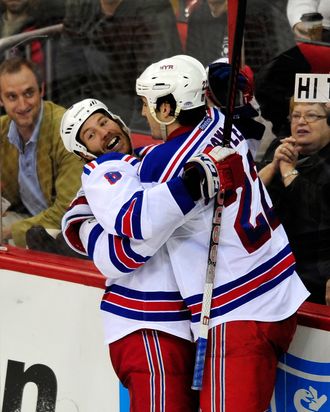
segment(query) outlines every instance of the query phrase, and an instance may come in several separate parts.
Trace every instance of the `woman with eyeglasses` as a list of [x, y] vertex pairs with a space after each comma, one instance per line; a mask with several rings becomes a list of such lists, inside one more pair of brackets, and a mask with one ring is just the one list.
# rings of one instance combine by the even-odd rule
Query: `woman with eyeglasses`
[[317, 303], [330, 305], [330, 118], [330, 108], [324, 103], [299, 103], [292, 100], [290, 106], [290, 116], [291, 136], [280, 140], [280, 144], [275, 150], [272, 161], [259, 171], [259, 176], [266, 186], [273, 201], [274, 207], [287, 232], [291, 246], [296, 258], [296, 269], [311, 294], [308, 300]]

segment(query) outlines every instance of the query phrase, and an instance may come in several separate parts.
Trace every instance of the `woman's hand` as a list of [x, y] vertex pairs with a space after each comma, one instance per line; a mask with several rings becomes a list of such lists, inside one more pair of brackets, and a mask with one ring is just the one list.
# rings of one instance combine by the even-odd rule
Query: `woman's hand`
[[[273, 179], [279, 170], [282, 176], [281, 178], [291, 171], [295, 169], [298, 157], [298, 147], [296, 144], [296, 140], [291, 136], [281, 140], [281, 144], [277, 148], [274, 153], [273, 160], [257, 173], [265, 185], [268, 186]], [[290, 184], [294, 177], [286, 179]], [[287, 185], [287, 182], [284, 182], [285, 186]]]
[[298, 148], [296, 141], [292, 136], [281, 140], [281, 144], [276, 150], [274, 154], [274, 162], [277, 162], [282, 178], [284, 186], [288, 186], [296, 177], [297, 173], [295, 169], [297, 162], [299, 153]]
[[281, 143], [276, 150], [274, 154], [274, 161], [275, 161], [279, 164], [281, 163], [279, 162], [284, 162], [295, 167], [298, 157], [298, 148], [296, 144], [296, 140], [292, 137], [288, 137], [281, 140]]

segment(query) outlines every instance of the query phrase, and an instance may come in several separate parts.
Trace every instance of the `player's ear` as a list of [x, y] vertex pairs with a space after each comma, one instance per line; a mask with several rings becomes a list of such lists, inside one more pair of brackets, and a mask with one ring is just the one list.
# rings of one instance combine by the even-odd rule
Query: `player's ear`
[[45, 93], [45, 84], [43, 81], [41, 84], [40, 91], [41, 97], [44, 97]]
[[173, 111], [171, 106], [170, 103], [166, 102], [163, 102], [160, 107], [160, 111], [162, 115], [166, 118], [170, 116], [172, 116]]

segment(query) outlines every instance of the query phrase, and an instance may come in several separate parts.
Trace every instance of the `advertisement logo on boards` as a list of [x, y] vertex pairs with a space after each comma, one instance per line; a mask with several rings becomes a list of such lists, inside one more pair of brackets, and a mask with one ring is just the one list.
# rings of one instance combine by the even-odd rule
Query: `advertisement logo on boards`
[[278, 366], [277, 379], [270, 410], [272, 412], [325, 412], [330, 410], [330, 363], [316, 362], [302, 359], [287, 353], [282, 358]]

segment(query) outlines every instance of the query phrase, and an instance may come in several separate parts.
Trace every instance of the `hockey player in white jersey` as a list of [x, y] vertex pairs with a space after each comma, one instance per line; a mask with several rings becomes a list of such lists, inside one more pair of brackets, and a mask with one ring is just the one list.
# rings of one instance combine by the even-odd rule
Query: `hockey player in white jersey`
[[[227, 191], [218, 254], [218, 260], [211, 312], [210, 335], [203, 389], [200, 394], [200, 406], [202, 411], [263, 411], [268, 407], [274, 383], [278, 356], [286, 350], [292, 338], [296, 323], [295, 312], [308, 295], [294, 269], [294, 260], [282, 227], [274, 215], [269, 197], [259, 179], [245, 140], [241, 133], [234, 128], [230, 145], [240, 154], [242, 160], [234, 172], [234, 187]], [[210, 146], [221, 146], [224, 116], [216, 109], [208, 109], [208, 115], [196, 127], [192, 127], [192, 120], [182, 115], [187, 113], [197, 100], [202, 98], [205, 84], [201, 81], [197, 87], [191, 80], [191, 73], [203, 70], [187, 57], [178, 56], [150, 65], [137, 81], [137, 92], [143, 99], [143, 114], [147, 118], [153, 135], [167, 141], [147, 154], [139, 168], [139, 177], [143, 188], [131, 193], [131, 197], [119, 208], [120, 212], [107, 227], [124, 237], [132, 252], [143, 255], [148, 249], [152, 254], [163, 240], [169, 259], [180, 291], [192, 315], [191, 326], [194, 336], [198, 338], [198, 326], [207, 261], [209, 238], [213, 208], [211, 201], [206, 205], [201, 201], [184, 216], [184, 223], [161, 241], [158, 234], [148, 230], [152, 215], [147, 218], [142, 212], [141, 201], [148, 188], [181, 175], [185, 164], [190, 160], [193, 164], [201, 159], [196, 154]], [[101, 244], [108, 240], [96, 232], [97, 223], [87, 221], [82, 224], [79, 234], [83, 244], [90, 251], [95, 263], [105, 275], [113, 270], [120, 271], [123, 277], [134, 271], [134, 265], [120, 267], [112, 253], [100, 255]], [[85, 181], [88, 200], [93, 198], [89, 196], [88, 181], [92, 174], [91, 188], [95, 186], [98, 167], [94, 164], [93, 171], [86, 172]], [[161, 199], [152, 205], [164, 216], [168, 204]], [[116, 173], [109, 162], [107, 173]], [[110, 287], [109, 296], [116, 293]], [[100, 176], [104, 175], [104, 171], [100, 169]]]
[[[166, 247], [150, 249], [146, 244], [144, 250], [134, 254], [128, 246], [126, 236], [114, 236], [104, 230], [100, 223], [110, 232], [114, 233], [112, 217], [116, 215], [115, 203], [121, 204], [128, 190], [143, 190], [137, 175], [139, 161], [128, 153], [132, 151], [127, 126], [102, 103], [94, 99], [85, 99], [69, 108], [62, 119], [61, 134], [66, 148], [86, 160], [96, 159], [85, 165], [84, 172], [88, 179], [87, 190], [96, 195], [89, 206], [83, 190], [80, 190], [63, 219], [63, 232], [67, 241], [75, 251], [84, 254], [106, 256], [115, 262], [107, 276], [107, 287], [101, 307], [104, 315], [105, 341], [109, 344], [112, 363], [121, 381], [129, 389], [132, 411], [150, 410], [169, 411], [198, 411], [198, 397], [190, 388], [192, 376], [194, 349], [190, 327], [190, 315], [178, 290], [171, 268]], [[177, 177], [170, 182], [159, 185], [146, 192], [143, 201], [138, 199], [137, 204], [141, 203], [141, 212], [156, 211], [158, 219], [147, 213], [143, 217], [150, 220], [141, 233], [144, 238], [156, 232], [162, 237], [167, 236], [178, 226], [182, 224], [184, 215], [196, 205], [190, 194], [185, 192], [188, 178], [183, 182], [181, 178]], [[204, 198], [216, 194], [213, 186], [218, 184], [217, 173], [211, 161], [205, 170], [209, 174], [204, 191]], [[80, 228], [86, 220], [94, 227], [86, 251], [79, 239]], [[161, 197], [165, 213], [162, 217], [152, 200], [155, 195], [158, 202]], [[93, 247], [92, 237], [98, 238], [98, 246]], [[148, 254], [157, 252], [152, 260], [148, 261]], [[200, 196], [200, 182], [194, 193]], [[135, 269], [134, 276], [126, 274]], [[110, 162], [113, 170], [108, 172]], [[138, 238], [137, 230], [131, 228]]]
[[[294, 270], [294, 259], [282, 226], [274, 214], [270, 199], [259, 178], [245, 139], [234, 126], [230, 146], [241, 155], [241, 167], [234, 170], [235, 189], [227, 191], [223, 213], [215, 281], [212, 300], [209, 343], [203, 386], [200, 396], [201, 411], [262, 412], [268, 408], [274, 386], [278, 356], [287, 349], [295, 330], [297, 309], [309, 294]], [[195, 208], [186, 223], [176, 230], [166, 243], [177, 282], [181, 293], [192, 314], [192, 329], [196, 339], [198, 336], [203, 287], [207, 263], [208, 247], [213, 209], [212, 205], [201, 206], [200, 212]], [[175, 80], [171, 77], [170, 62], [161, 62], [148, 68], [137, 81], [137, 92], [143, 99], [145, 114], [153, 130], [160, 119], [157, 110], [158, 99], [166, 100], [163, 94], [169, 91], [175, 96], [176, 104], [180, 106], [182, 95], [175, 88]], [[209, 120], [204, 132], [204, 139], [195, 150], [199, 151], [209, 144], [221, 146], [224, 117], [215, 109], [209, 109]], [[148, 178], [149, 168], [161, 169], [160, 161], [166, 152], [164, 145], [159, 148], [158, 157], [155, 151], [145, 158], [140, 171], [141, 181]], [[161, 179], [172, 177], [173, 164], [167, 161]], [[186, 146], [179, 144], [173, 158], [174, 162]], [[164, 122], [159, 126], [164, 128]]]

